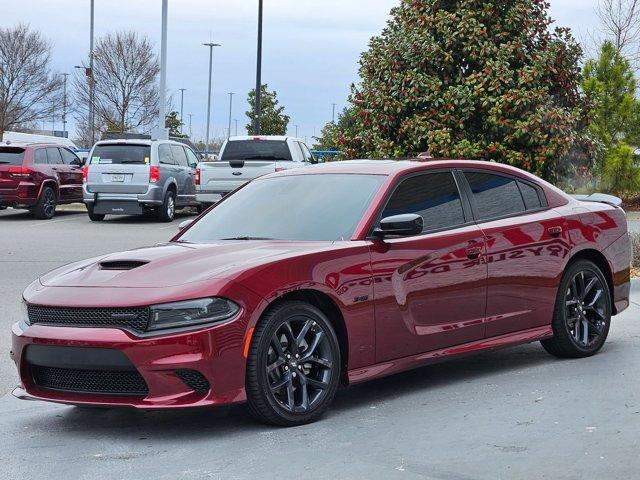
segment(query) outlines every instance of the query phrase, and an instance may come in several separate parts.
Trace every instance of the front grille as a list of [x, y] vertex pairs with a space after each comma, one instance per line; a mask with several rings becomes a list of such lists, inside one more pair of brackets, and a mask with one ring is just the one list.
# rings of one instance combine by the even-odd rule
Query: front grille
[[142, 376], [136, 370], [124, 371], [92, 370], [71, 369], [54, 367], [31, 365], [30, 367], [34, 383], [38, 386], [47, 389], [70, 392], [104, 394], [145, 397], [148, 393], [148, 388]]
[[36, 324], [54, 326], [92, 327], [103, 328], [120, 328], [140, 333], [146, 331], [150, 315], [148, 307], [115, 308], [83, 308], [61, 307], [51, 307], [32, 305], [28, 305], [28, 313], [30, 324]]
[[205, 393], [209, 391], [210, 385], [206, 378], [199, 372], [195, 370], [182, 369], [174, 371], [176, 374], [186, 385], [197, 393]]

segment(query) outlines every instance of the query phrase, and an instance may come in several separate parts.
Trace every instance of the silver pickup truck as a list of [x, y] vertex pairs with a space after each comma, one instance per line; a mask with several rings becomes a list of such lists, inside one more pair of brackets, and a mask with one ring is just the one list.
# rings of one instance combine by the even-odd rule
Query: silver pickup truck
[[304, 167], [317, 162], [309, 149], [301, 139], [284, 136], [239, 136], [230, 138], [223, 144], [217, 161], [200, 163], [196, 172], [196, 201], [205, 205], [218, 202], [221, 198], [248, 182], [258, 177], [281, 170]]

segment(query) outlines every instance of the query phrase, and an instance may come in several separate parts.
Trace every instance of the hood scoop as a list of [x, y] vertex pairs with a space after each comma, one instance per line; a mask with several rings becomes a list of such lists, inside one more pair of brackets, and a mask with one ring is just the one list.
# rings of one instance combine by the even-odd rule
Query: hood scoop
[[104, 270], [121, 271], [125, 271], [132, 270], [136, 268], [140, 267], [149, 263], [148, 261], [128, 260], [115, 260], [113, 261], [104, 261], [99, 263], [100, 269]]

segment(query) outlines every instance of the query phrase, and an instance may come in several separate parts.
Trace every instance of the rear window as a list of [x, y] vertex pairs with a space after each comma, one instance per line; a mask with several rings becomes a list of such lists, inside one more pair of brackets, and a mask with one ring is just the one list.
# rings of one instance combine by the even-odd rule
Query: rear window
[[150, 150], [150, 146], [146, 145], [127, 144], [125, 145], [96, 145], [91, 155], [90, 164], [149, 164], [151, 155]]
[[22, 165], [24, 157], [24, 149], [16, 147], [2, 147], [0, 150], [0, 165]]
[[220, 159], [223, 161], [238, 160], [266, 160], [291, 161], [292, 158], [286, 141], [272, 140], [255, 140], [239, 140], [227, 142]]

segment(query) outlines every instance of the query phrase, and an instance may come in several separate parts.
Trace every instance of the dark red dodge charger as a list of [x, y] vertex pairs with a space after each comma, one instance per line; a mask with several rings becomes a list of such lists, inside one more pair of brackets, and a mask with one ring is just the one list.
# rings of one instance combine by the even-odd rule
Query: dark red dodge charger
[[558, 357], [585, 357], [599, 352], [608, 334], [611, 317], [628, 307], [630, 283], [630, 245], [625, 215], [616, 198], [598, 194], [579, 201], [527, 172], [499, 164], [468, 161], [350, 161], [276, 173], [251, 182], [213, 207], [166, 244], [89, 259], [52, 271], [31, 284], [24, 292], [25, 317], [13, 326], [12, 356], [20, 372], [21, 384], [13, 393], [18, 397], [81, 405], [128, 406], [146, 409], [209, 406], [247, 402], [250, 412], [263, 421], [286, 426], [314, 421], [328, 408], [339, 385], [353, 384], [449, 358], [539, 340], [547, 351]]

